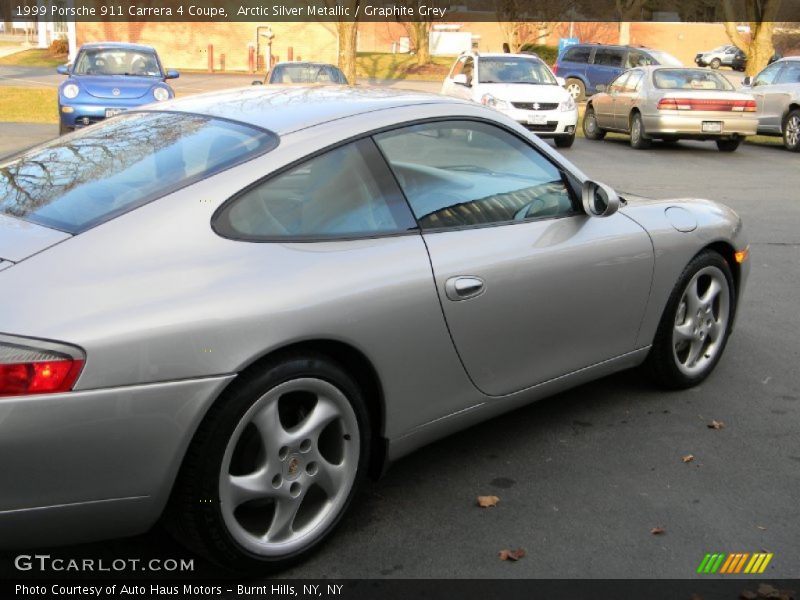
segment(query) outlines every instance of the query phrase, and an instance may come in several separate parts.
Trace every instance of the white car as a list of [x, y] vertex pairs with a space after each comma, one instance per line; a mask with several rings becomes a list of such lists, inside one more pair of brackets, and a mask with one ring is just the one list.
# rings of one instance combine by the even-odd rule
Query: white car
[[531, 55], [500, 53], [482, 54], [472, 52], [463, 54], [458, 58], [445, 79], [441, 91], [443, 95], [467, 99], [489, 106], [505, 114], [539, 136], [545, 138], [553, 138], [559, 148], [571, 147], [574, 141], [578, 116], [577, 106], [574, 99], [563, 87], [564, 81], [555, 76], [548, 66], [539, 58]]

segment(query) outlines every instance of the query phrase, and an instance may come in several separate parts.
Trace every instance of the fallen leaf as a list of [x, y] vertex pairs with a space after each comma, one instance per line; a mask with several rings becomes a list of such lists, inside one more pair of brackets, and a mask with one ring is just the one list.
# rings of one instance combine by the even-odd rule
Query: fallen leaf
[[758, 596], [757, 595], [757, 594], [749, 590], [745, 590], [740, 593], [739, 598], [742, 600], [756, 600]]
[[772, 586], [768, 584], [760, 584], [758, 588], [757, 593], [758, 597], [767, 599], [774, 598], [778, 598], [780, 594], [778, 590]]
[[767, 528], [763, 526], [757, 525], [757, 528], [762, 531], [767, 529]]
[[477, 502], [478, 506], [485, 508], [497, 506], [496, 505], [499, 501], [499, 497], [492, 495], [488, 496], [477, 496]]
[[683, 456], [682, 459], [681, 459], [683, 463], [687, 463], [693, 461], [695, 457], [691, 454], [690, 454]]
[[725, 426], [724, 422], [713, 420], [712, 419], [711, 423], [707, 424], [707, 428], [714, 429], [718, 430], [724, 428]]
[[661, 527], [655, 527], [651, 529], [650, 533], [654, 535], [660, 535], [665, 533], [665, 530]]
[[526, 553], [524, 549], [520, 548], [516, 550], [509, 550], [505, 549], [500, 551], [498, 554], [500, 559], [506, 561], [517, 561], [523, 557], [524, 557]]

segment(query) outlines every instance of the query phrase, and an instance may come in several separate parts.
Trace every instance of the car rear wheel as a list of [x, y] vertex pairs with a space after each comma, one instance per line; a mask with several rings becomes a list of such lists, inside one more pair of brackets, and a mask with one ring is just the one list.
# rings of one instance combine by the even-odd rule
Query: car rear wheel
[[606, 135], [606, 131], [600, 128], [598, 124], [595, 112], [592, 106], [587, 106], [584, 116], [583, 123], [583, 131], [586, 138], [592, 140], [602, 140]]
[[732, 138], [716, 140], [716, 144], [720, 152], [732, 152], [736, 151], [740, 144], [743, 138], [737, 137]]
[[800, 152], [800, 109], [793, 109], [787, 116], [784, 122], [783, 131], [783, 139], [785, 148], [794, 152]]
[[554, 139], [555, 145], [560, 148], [568, 148], [572, 146], [574, 142], [575, 138], [574, 132], [572, 135], [566, 135], [556, 136]]
[[648, 359], [648, 366], [657, 383], [666, 388], [680, 389], [697, 385], [711, 373], [722, 355], [728, 338], [735, 311], [735, 290], [729, 265], [721, 255], [711, 250], [706, 250], [697, 255], [685, 268], [670, 296], [657, 331]]
[[634, 112], [631, 117], [630, 126], [630, 145], [636, 149], [646, 149], [651, 147], [652, 140], [646, 136], [642, 118], [640, 113]]
[[571, 94], [576, 101], [583, 101], [586, 97], [586, 93], [585, 86], [581, 80], [573, 78], [568, 78], [566, 81], [565, 89]]
[[358, 385], [334, 362], [321, 354], [294, 355], [239, 377], [209, 411], [187, 452], [169, 508], [171, 531], [192, 549], [221, 565], [239, 570], [283, 568], [306, 556], [328, 537], [340, 520], [365, 475], [369, 458], [370, 434], [366, 409]]
[[710, 63], [710, 67], [715, 70], [720, 68], [721, 64], [721, 63], [720, 59], [716, 58], [714, 58]]

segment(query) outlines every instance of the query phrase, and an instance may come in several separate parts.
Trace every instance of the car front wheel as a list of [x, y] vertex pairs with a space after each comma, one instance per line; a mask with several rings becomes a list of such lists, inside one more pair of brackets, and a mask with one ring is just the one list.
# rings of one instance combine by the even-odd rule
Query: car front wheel
[[573, 144], [575, 140], [575, 135], [574, 133], [571, 135], [561, 135], [554, 138], [555, 145], [559, 148], [570, 148]]
[[710, 62], [710, 67], [715, 70], [720, 68], [721, 64], [721, 62], [717, 57]]
[[239, 570], [280, 569], [302, 559], [328, 537], [340, 520], [365, 474], [369, 458], [370, 434], [366, 409], [358, 385], [334, 362], [321, 355], [295, 355], [239, 377], [208, 412], [188, 451], [169, 507], [170, 528], [183, 543], [220, 565]]
[[716, 140], [716, 144], [720, 152], [733, 152], [737, 150], [743, 138], [737, 137], [732, 138]]
[[592, 140], [601, 140], [606, 136], [606, 131], [600, 128], [597, 121], [596, 114], [592, 106], [588, 106], [584, 115], [583, 124], [583, 131], [586, 138]]
[[659, 325], [648, 359], [648, 366], [657, 383], [667, 388], [682, 389], [697, 385], [709, 375], [720, 359], [728, 339], [735, 309], [735, 291], [730, 267], [724, 258], [717, 252], [706, 250], [697, 255], [686, 267], [671, 294]]
[[794, 152], [800, 152], [800, 109], [793, 109], [787, 116], [784, 123], [783, 132], [783, 139], [785, 148]]

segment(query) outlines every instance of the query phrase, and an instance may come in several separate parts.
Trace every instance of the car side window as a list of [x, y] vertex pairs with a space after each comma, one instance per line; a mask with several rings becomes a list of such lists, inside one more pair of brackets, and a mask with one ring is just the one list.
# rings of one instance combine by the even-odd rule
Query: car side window
[[769, 85], [774, 83], [777, 76], [783, 65], [780, 63], [776, 63], [767, 67], [758, 74], [753, 82], [753, 87], [764, 85]]
[[474, 69], [474, 61], [471, 57], [467, 57], [464, 63], [462, 72], [467, 78], [468, 83], [471, 83], [473, 79]]
[[247, 190], [224, 205], [214, 221], [214, 229], [225, 237], [248, 240], [354, 237], [397, 233], [417, 227], [382, 158], [371, 140], [365, 139], [342, 146], [304, 162]]
[[485, 123], [465, 121], [449, 121], [416, 125], [379, 134], [375, 138], [403, 190], [422, 229], [433, 230], [510, 223], [539, 218], [564, 216], [576, 212], [570, 190], [561, 171], [545, 157], [520, 139], [505, 130]]
[[613, 49], [597, 49], [595, 53], [594, 62], [595, 65], [599, 65], [615, 67], [622, 67], [624, 54], [622, 51]]
[[640, 70], [629, 71], [629, 78], [624, 82], [623, 91], [630, 93], [634, 92], [640, 89], [644, 73]]
[[630, 75], [630, 72], [625, 72], [619, 76], [611, 82], [608, 87], [608, 92], [619, 92], [623, 91], [626, 82]]
[[466, 60], [465, 57], [456, 61], [449, 76], [451, 79], [462, 72], [463, 67]]
[[563, 61], [569, 62], [584, 63], [588, 63], [591, 50], [589, 47], [577, 47], [575, 48], [568, 49], [564, 56]]
[[650, 56], [644, 52], [631, 50], [628, 54], [626, 61], [626, 68], [633, 68], [655, 64], [655, 60]]
[[800, 83], [800, 61], [788, 61], [784, 64], [783, 68], [776, 78], [776, 83], [783, 84], [795, 84]]

